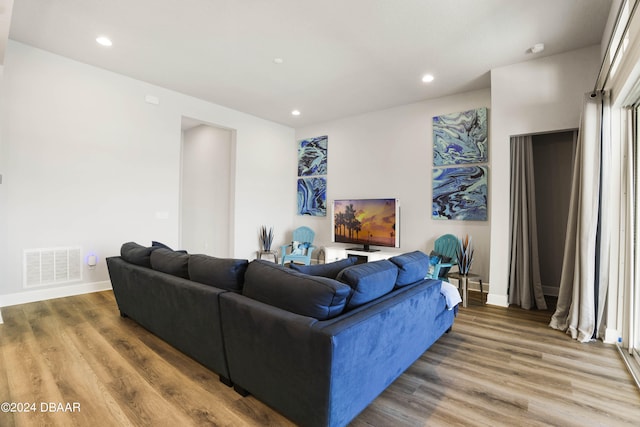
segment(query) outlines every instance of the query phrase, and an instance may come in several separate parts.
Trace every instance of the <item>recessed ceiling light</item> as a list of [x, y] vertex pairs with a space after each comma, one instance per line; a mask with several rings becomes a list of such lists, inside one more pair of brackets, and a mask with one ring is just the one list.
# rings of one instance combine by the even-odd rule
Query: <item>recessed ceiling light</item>
[[294, 110], [290, 113], [294, 116], [298, 116], [302, 113], [298, 110]]
[[422, 82], [427, 83], [432, 82], [434, 80], [434, 76], [430, 74], [425, 74], [422, 78]]
[[282, 58], [278, 57], [277, 57], [273, 59], [273, 62], [277, 64], [281, 64], [285, 61]]
[[544, 43], [538, 43], [531, 47], [531, 52], [534, 53], [539, 53], [543, 51], [545, 47]]
[[104, 36], [100, 36], [96, 38], [96, 42], [101, 45], [107, 47], [108, 47], [112, 46], [112, 42], [108, 37]]

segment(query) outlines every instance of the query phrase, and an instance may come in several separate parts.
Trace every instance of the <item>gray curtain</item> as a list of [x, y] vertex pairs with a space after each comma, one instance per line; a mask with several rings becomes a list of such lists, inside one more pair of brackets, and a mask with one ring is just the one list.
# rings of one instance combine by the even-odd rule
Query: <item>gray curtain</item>
[[607, 177], [611, 176], [608, 158], [609, 154], [609, 98], [606, 92], [599, 91], [585, 95], [584, 106], [579, 129], [573, 172], [572, 189], [561, 279], [557, 307], [549, 326], [566, 332], [579, 341], [586, 342], [602, 334], [601, 329], [607, 290], [609, 270], [609, 241], [611, 216], [604, 207], [608, 206], [607, 193], [601, 190], [607, 187]]
[[536, 308], [541, 309], [547, 309], [541, 284], [538, 251], [534, 172], [532, 140], [531, 135], [511, 137], [511, 195], [510, 199], [511, 207], [510, 229], [511, 245], [509, 276], [508, 302], [526, 309]]

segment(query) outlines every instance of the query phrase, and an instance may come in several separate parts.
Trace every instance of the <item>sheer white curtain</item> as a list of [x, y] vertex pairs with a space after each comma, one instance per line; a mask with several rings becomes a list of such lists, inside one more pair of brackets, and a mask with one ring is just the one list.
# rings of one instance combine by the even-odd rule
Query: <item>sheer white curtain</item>
[[604, 326], [602, 322], [609, 276], [609, 239], [613, 212], [607, 191], [611, 174], [610, 149], [610, 117], [609, 96], [607, 92], [599, 91], [585, 95], [584, 106], [579, 129], [573, 172], [572, 189], [561, 279], [557, 307], [551, 319], [550, 327], [568, 332], [575, 339], [585, 342], [602, 335]]
[[510, 208], [511, 216], [510, 221], [511, 249], [509, 275], [509, 304], [515, 304], [527, 309], [535, 308], [542, 309], [547, 309], [544, 297], [540, 275], [538, 249], [533, 152], [533, 143], [531, 135], [511, 137], [511, 187]]

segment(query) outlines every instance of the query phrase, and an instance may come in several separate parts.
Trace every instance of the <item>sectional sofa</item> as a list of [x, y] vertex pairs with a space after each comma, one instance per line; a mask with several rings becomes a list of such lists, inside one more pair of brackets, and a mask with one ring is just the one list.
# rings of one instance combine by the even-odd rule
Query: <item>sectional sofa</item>
[[352, 259], [324, 265], [284, 267], [267, 261], [224, 259], [176, 252], [165, 248], [144, 247], [131, 242], [123, 245], [120, 256], [107, 259], [114, 292], [121, 315], [130, 317], [158, 336], [220, 375], [221, 380], [243, 394], [250, 393], [299, 425], [310, 426], [344, 426], [356, 416], [440, 337], [452, 327], [458, 305], [448, 307], [439, 280], [424, 279], [429, 263], [428, 256], [418, 251], [371, 263], [354, 265]]

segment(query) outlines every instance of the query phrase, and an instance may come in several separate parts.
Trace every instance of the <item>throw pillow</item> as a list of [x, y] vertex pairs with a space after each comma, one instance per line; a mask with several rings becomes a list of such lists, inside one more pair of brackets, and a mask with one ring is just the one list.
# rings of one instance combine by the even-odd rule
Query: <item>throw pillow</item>
[[349, 257], [349, 258], [325, 264], [307, 265], [301, 265], [293, 263], [289, 264], [290, 268], [296, 271], [313, 276], [320, 276], [335, 279], [340, 271], [341, 271], [345, 268], [355, 264], [358, 258], [353, 257]]
[[256, 300], [300, 315], [314, 318], [320, 320], [325, 320], [336, 316], [343, 312], [350, 292], [349, 286], [329, 278], [306, 275], [270, 262], [262, 260], [255, 260], [249, 263], [245, 276], [243, 295]]
[[416, 251], [392, 257], [393, 258], [388, 259], [398, 267], [398, 276], [395, 284], [398, 288], [424, 279], [429, 271], [430, 263], [430, 257], [421, 251]]
[[304, 246], [304, 243], [301, 243], [297, 241], [292, 241], [291, 245], [292, 249], [290, 255], [304, 255], [306, 254], [306, 250]]
[[150, 257], [151, 267], [155, 270], [159, 271], [179, 277], [189, 279], [188, 266], [189, 255], [184, 253], [173, 251], [163, 248], [159, 248], [152, 251]]
[[[160, 242], [154, 241], [152, 241], [152, 247], [153, 249], [162, 248], [174, 251], [171, 247], [168, 246]], [[175, 252], [186, 254], [188, 252], [185, 250], [175, 250]]]
[[[442, 263], [450, 263], [452, 259], [453, 258], [438, 253], [435, 251], [431, 251], [430, 256], [431, 257], [437, 257], [438, 261], [433, 264], [435, 267], [435, 264]], [[442, 267], [439, 273], [439, 277], [445, 277], [448, 272], [450, 271], [451, 267]], [[430, 274], [434, 271], [431, 269]]]
[[232, 259], [216, 258], [208, 255], [194, 254], [189, 257], [188, 264], [188, 272], [190, 280], [223, 289], [233, 291], [241, 291], [244, 283], [244, 277], [248, 264], [248, 260], [244, 259]]
[[347, 305], [347, 309], [351, 309], [369, 302], [382, 296], [391, 291], [394, 287], [398, 273], [398, 269], [390, 260], [382, 260], [378, 261], [355, 265], [346, 268], [338, 274], [336, 279], [347, 284], [353, 289]]
[[174, 251], [173, 250], [173, 249], [166, 245], [160, 242], [154, 241], [152, 241], [152, 247], [163, 248]]
[[440, 263], [441, 260], [439, 256], [433, 254], [433, 251], [431, 256], [430, 254], [429, 258], [428, 277], [434, 277], [435, 267], [436, 265]]

